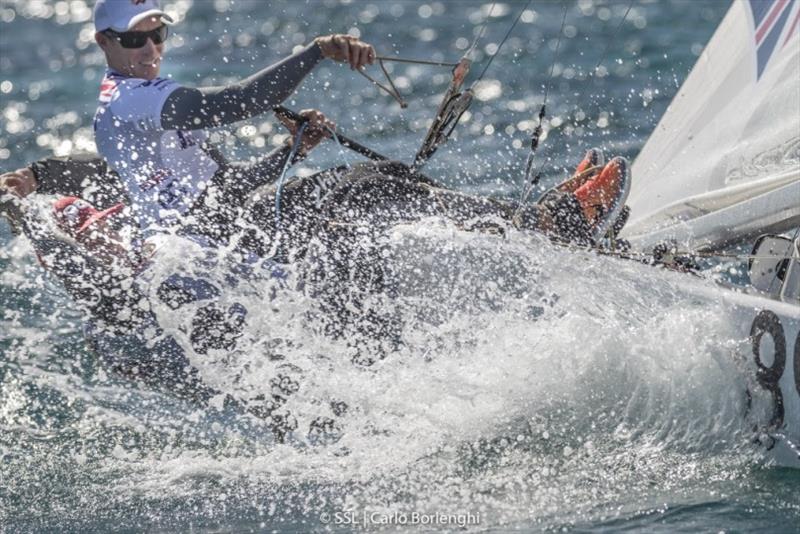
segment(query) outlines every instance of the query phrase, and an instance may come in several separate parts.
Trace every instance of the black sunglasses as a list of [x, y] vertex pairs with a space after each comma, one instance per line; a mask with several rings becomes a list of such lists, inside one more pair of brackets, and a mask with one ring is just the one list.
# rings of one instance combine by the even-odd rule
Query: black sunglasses
[[110, 29], [103, 31], [106, 35], [117, 40], [123, 48], [132, 49], [140, 48], [146, 45], [148, 39], [152, 40], [155, 45], [161, 45], [167, 38], [169, 33], [167, 25], [163, 25], [153, 30], [141, 32], [139, 31], [117, 32]]

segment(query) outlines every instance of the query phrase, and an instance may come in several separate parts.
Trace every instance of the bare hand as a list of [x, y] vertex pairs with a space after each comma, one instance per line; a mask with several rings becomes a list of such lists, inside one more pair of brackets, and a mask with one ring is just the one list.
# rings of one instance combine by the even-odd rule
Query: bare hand
[[23, 213], [19, 199], [24, 197], [35, 191], [37, 186], [35, 177], [32, 171], [28, 168], [23, 168], [16, 171], [5, 173], [0, 176], [0, 215], [6, 218], [11, 226], [12, 231], [17, 234], [21, 232], [21, 222], [23, 217]]
[[[330, 130], [335, 130], [336, 126], [333, 122], [326, 118], [322, 112], [312, 109], [304, 109], [298, 114], [307, 119], [307, 123], [304, 129], [298, 149], [299, 153], [304, 156], [309, 151], [319, 144], [325, 138], [331, 137]], [[281, 113], [276, 113], [276, 117], [285, 125], [292, 135], [292, 141], [299, 128], [299, 124], [288, 117]]]
[[349, 35], [341, 34], [335, 34], [331, 35], [318, 37], [314, 40], [320, 48], [324, 57], [332, 59], [336, 61], [349, 63], [351, 68], [355, 70], [374, 63], [376, 55], [374, 48], [370, 45], [361, 41], [357, 38]]
[[16, 195], [17, 197], [24, 198], [36, 190], [37, 184], [35, 176], [30, 168], [23, 168], [12, 172], [0, 174], [0, 194], [9, 193]]

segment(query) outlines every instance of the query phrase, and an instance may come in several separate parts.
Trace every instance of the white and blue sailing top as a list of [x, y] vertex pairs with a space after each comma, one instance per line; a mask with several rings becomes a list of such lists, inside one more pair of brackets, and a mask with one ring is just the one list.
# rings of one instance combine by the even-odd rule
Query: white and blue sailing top
[[129, 77], [109, 68], [100, 87], [99, 104], [94, 123], [96, 144], [100, 153], [119, 175], [129, 195], [133, 214], [143, 229], [154, 225], [169, 226], [194, 205], [220, 166], [227, 164], [216, 156], [212, 158], [202, 145], [208, 137], [204, 129], [227, 125], [268, 112], [292, 93], [310, 70], [322, 59], [322, 51], [316, 43], [312, 43], [293, 54], [243, 80], [226, 86], [199, 88], [185, 87], [169, 79], [160, 77], [150, 80]]
[[218, 168], [217, 163], [201, 148], [208, 135], [202, 130], [166, 130], [162, 128], [162, 109], [167, 99], [180, 85], [166, 77], [149, 80], [128, 77], [109, 69], [102, 82], [94, 124], [96, 145], [100, 153], [121, 178], [130, 197], [132, 213], [143, 229], [154, 224], [165, 226], [171, 224], [177, 216], [185, 214], [197, 200]]

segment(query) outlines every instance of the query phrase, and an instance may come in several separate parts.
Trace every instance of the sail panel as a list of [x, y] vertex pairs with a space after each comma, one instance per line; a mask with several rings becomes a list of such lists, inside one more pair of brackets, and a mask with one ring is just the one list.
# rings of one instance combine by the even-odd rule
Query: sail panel
[[[800, 2], [777, 0], [736, 0], [634, 163], [632, 189], [629, 200], [632, 210], [631, 219], [622, 235], [642, 248], [663, 239], [675, 239], [689, 246], [702, 246], [709, 248], [734, 241], [761, 229], [790, 228], [796, 219], [795, 210], [786, 208], [793, 203], [800, 208], [800, 32], [795, 22], [800, 14]], [[790, 196], [779, 202], [781, 194]]]
[[794, 181], [785, 186], [721, 209], [703, 213], [699, 209], [697, 215], [686, 222], [678, 222], [659, 230], [654, 230], [638, 235], [629, 235], [626, 237], [640, 249], [648, 249], [660, 242], [667, 240], [676, 240], [680, 246], [700, 250], [713, 250], [723, 246], [748, 240], [766, 232], [779, 233], [800, 226], [800, 175]]

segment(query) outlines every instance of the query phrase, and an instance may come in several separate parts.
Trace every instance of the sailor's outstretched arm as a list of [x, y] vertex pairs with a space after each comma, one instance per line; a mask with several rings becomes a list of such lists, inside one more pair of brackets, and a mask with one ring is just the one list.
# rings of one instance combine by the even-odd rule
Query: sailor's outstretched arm
[[269, 111], [289, 96], [312, 69], [324, 58], [347, 62], [354, 68], [359, 68], [374, 61], [375, 53], [372, 47], [352, 37], [341, 35], [319, 37], [300, 51], [267, 68], [235, 84], [221, 87], [195, 88], [177, 87], [166, 100], [161, 111], [161, 127], [167, 130], [181, 129], [188, 130], [216, 127], [247, 119]]
[[[14, 194], [19, 197], [24, 197], [35, 192], [68, 196], [84, 196], [87, 186], [95, 185], [94, 197], [99, 192], [109, 202], [119, 202], [124, 196], [118, 176], [108, 168], [104, 160], [93, 153], [68, 157], [50, 157], [32, 163], [27, 167], [0, 175], [0, 190]], [[105, 204], [96, 200], [97, 204]]]
[[[94, 154], [84, 154], [67, 157], [54, 157], [42, 159], [31, 164], [30, 168], [35, 178], [37, 192], [44, 194], [52, 194], [64, 196], [75, 196], [87, 198], [90, 202], [100, 207], [126, 200], [124, 190], [117, 174], [107, 166], [106, 162], [99, 156]], [[87, 187], [93, 187], [92, 191], [87, 195]]]

